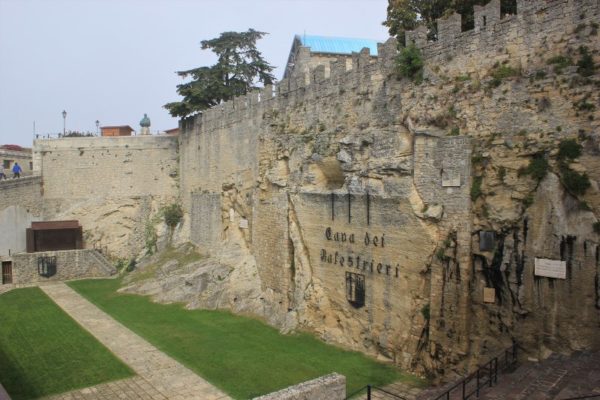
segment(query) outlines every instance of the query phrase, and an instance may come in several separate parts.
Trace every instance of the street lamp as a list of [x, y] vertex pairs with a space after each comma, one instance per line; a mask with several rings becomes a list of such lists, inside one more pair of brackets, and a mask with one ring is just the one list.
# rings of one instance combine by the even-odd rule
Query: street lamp
[[97, 120], [95, 122], [97, 130], [96, 131], [97, 137], [98, 135], [98, 133], [100, 122], [101, 121]]
[[63, 137], [65, 136], [66, 132], [66, 119], [67, 113], [64, 109], [62, 113], [63, 119]]

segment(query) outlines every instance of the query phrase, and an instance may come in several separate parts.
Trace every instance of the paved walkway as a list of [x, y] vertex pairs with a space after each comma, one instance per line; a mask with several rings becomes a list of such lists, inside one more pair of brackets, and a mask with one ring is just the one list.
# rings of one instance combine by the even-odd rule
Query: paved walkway
[[[504, 373], [500, 372], [497, 384], [490, 388], [485, 386], [482, 390], [478, 400], [560, 400], [576, 398], [587, 399], [600, 399], [600, 352], [575, 352], [569, 356], [554, 354], [547, 359], [540, 362], [529, 362], [521, 363], [515, 370]], [[427, 400], [436, 399], [439, 394], [443, 392], [443, 388], [429, 388], [416, 397], [420, 400]], [[461, 400], [462, 396], [461, 387], [451, 392], [448, 400]], [[454, 383], [445, 384], [445, 388], [452, 387]], [[469, 392], [475, 389], [472, 385]]]
[[185, 400], [191, 399], [206, 400], [229, 399], [229, 397], [184, 366], [160, 351], [143, 339], [116, 321], [62, 282], [39, 287], [47, 294], [68, 314], [136, 372], [137, 377], [100, 385], [52, 397], [52, 399], [154, 399]]

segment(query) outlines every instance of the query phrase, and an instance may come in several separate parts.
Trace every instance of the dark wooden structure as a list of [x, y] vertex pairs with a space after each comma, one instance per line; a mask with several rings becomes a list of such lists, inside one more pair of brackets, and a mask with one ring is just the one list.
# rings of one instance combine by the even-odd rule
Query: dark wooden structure
[[82, 228], [77, 220], [70, 220], [66, 221], [58, 221], [32, 222], [31, 227], [26, 229], [26, 247], [28, 253], [48, 251], [82, 249], [83, 245]]

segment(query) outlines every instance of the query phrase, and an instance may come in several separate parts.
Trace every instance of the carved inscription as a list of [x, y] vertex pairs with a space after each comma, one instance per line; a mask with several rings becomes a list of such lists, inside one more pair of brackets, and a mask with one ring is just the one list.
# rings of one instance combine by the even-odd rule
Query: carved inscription
[[[397, 278], [399, 277], [400, 267], [400, 263], [392, 263], [370, 257], [365, 257], [350, 251], [342, 252], [328, 250], [323, 247], [320, 251], [320, 262], [347, 269], [360, 271], [371, 274]], [[327, 227], [324, 232], [324, 237], [327, 242], [333, 242], [344, 243], [365, 248], [385, 248], [386, 242], [385, 233], [380, 234], [376, 234], [367, 231], [360, 235], [353, 232], [343, 232], [333, 231], [331, 227]]]

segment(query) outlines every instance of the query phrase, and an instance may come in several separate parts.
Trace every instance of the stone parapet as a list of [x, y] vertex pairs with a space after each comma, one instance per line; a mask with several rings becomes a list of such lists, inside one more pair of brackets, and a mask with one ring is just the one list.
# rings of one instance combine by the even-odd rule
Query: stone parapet
[[296, 385], [262, 396], [254, 398], [253, 400], [342, 400], [346, 398], [346, 377], [337, 373], [333, 373]]
[[[107, 262], [102, 255], [95, 250], [91, 249], [86, 249], [82, 250], [74, 250], [54, 251], [30, 253], [22, 253], [13, 255], [13, 283], [17, 285], [26, 285], [34, 283], [38, 284], [51, 281], [62, 281], [76, 279], [102, 277], [108, 277], [117, 273], [116, 269]], [[46, 267], [41, 267], [41, 262], [42, 258], [46, 263]], [[48, 268], [49, 263], [55, 266]], [[41, 274], [45, 272], [45, 276]]]

